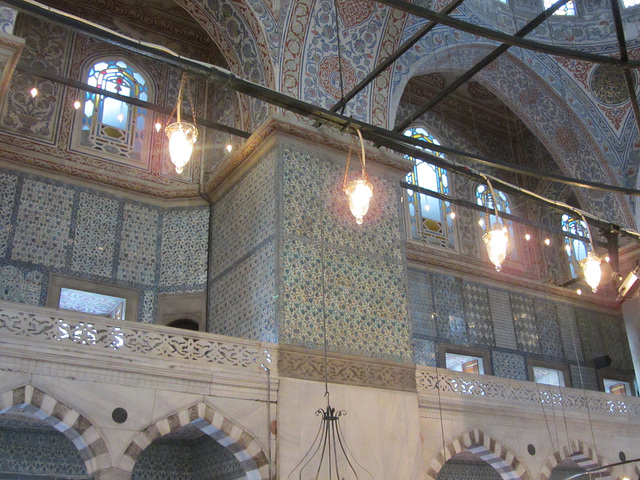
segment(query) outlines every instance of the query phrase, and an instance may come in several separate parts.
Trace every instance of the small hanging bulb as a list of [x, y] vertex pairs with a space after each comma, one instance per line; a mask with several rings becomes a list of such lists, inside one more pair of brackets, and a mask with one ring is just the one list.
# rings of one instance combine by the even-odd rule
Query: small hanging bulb
[[160, 122], [156, 122], [155, 127], [156, 131], [159, 132], [161, 131], [162, 125]]
[[589, 251], [588, 256], [579, 262], [582, 268], [584, 273], [585, 279], [589, 285], [592, 289], [593, 293], [596, 293], [601, 279], [602, 274], [601, 269], [601, 260], [593, 251]]
[[552, 241], [548, 238], [545, 238], [544, 243], [546, 246], [550, 246], [551, 242]]
[[34, 86], [30, 91], [31, 96], [34, 98], [39, 94], [39, 93], [38, 89]]
[[570, 256], [571, 252], [571, 246], [567, 244], [566, 246], [565, 244], [565, 249], [568, 255], [569, 254]]
[[609, 256], [605, 256], [604, 261], [605, 259], [605, 262], [609, 263], [611, 259], [610, 258]]
[[499, 272], [502, 270], [502, 264], [506, 258], [508, 243], [508, 230], [499, 224], [494, 224], [492, 230], [486, 233], [483, 237], [483, 239], [486, 245], [490, 261], [494, 264], [496, 271]]
[[577, 295], [582, 295], [582, 291], [579, 287], [576, 291]]
[[122, 123], [124, 119], [124, 117], [123, 113], [119, 113], [117, 116], [118, 121]]
[[73, 104], [73, 106], [75, 110], [79, 110], [81, 106], [81, 102], [79, 100], [75, 100]]
[[484, 226], [485, 223], [483, 218], [482, 218], [478, 221], [478, 225], [481, 227], [485, 227]]
[[233, 146], [231, 144], [227, 144], [226, 147], [226, 151], [229, 153], [231, 153], [233, 149]]
[[530, 241], [531, 239], [531, 235], [528, 233], [527, 232], [524, 236], [524, 237], [526, 241]]
[[370, 200], [373, 195], [373, 187], [371, 183], [364, 178], [362, 178], [351, 181], [344, 190], [348, 197], [350, 209], [356, 220], [359, 225], [363, 223], [363, 218], [366, 214], [368, 212]]
[[451, 213], [450, 211], [450, 216], [451, 220], [454, 220], [456, 217], [456, 213], [452, 211]]

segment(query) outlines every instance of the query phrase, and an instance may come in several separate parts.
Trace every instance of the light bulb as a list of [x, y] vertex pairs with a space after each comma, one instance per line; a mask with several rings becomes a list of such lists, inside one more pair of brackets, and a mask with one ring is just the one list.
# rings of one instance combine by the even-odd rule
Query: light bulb
[[579, 287], [576, 291], [577, 295], [582, 295], [582, 291]]
[[583, 270], [586, 281], [592, 289], [593, 293], [597, 293], [597, 288], [600, 282], [602, 274], [601, 269], [601, 260], [593, 251], [589, 251], [588, 256], [579, 262]]
[[524, 237], [526, 241], [530, 241], [531, 239], [531, 235], [528, 233], [524, 235]]
[[75, 101], [73, 105], [74, 109], [76, 110], [80, 109], [81, 105], [81, 102], [79, 100], [75, 100]]
[[506, 258], [508, 243], [508, 234], [505, 228], [504, 228], [499, 224], [494, 224], [493, 229], [484, 235], [483, 239], [487, 247], [487, 250], [490, 261], [494, 264], [496, 271], [500, 272], [502, 269], [502, 264]]
[[31, 96], [34, 98], [38, 95], [39, 92], [37, 88], [35, 87], [33, 87], [30, 91]]
[[571, 246], [567, 244], [566, 246], [565, 244], [565, 249], [567, 253], [567, 254], [571, 254]]
[[609, 256], [605, 256], [604, 258], [605, 262], [609, 263], [611, 259], [610, 258]]
[[364, 178], [362, 178], [351, 181], [344, 190], [349, 198], [349, 206], [352, 213], [356, 219], [357, 224], [363, 224], [363, 218], [366, 214], [368, 212], [370, 200], [373, 195], [373, 187], [371, 183]]
[[450, 211], [450, 217], [453, 221], [456, 217], [456, 213], [452, 211], [451, 213]]
[[169, 140], [169, 147], [170, 157], [176, 168], [176, 173], [182, 173], [184, 167], [189, 161], [193, 152], [194, 145], [197, 140], [198, 131], [194, 124], [183, 122], [176, 122], [166, 127], [165, 132]]
[[119, 122], [123, 122], [124, 118], [124, 117], [123, 113], [119, 113], [117, 116], [117, 118]]
[[481, 218], [478, 222], [478, 224], [480, 227], [484, 227], [485, 221], [484, 223], [484, 219]]
[[546, 246], [550, 246], [551, 242], [552, 241], [548, 238], [545, 238], [544, 243]]
[[160, 131], [162, 127], [161, 123], [160, 122], [156, 122], [155, 127], [156, 131], [159, 132], [160, 132]]
[[227, 144], [226, 147], [227, 152], [230, 153], [232, 152], [233, 148], [234, 147], [230, 144]]

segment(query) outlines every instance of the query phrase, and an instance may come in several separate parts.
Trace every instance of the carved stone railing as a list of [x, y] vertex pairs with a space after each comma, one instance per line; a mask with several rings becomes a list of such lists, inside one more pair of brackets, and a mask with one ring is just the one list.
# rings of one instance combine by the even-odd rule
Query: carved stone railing
[[195, 362], [205, 366], [210, 365], [247, 370], [260, 371], [260, 365], [266, 362], [271, 353], [259, 342], [152, 325], [113, 320], [100, 317], [0, 301], [0, 338], [9, 336], [15, 338], [44, 342], [41, 346], [63, 346], [68, 349], [75, 347], [78, 354], [86, 353], [93, 354], [110, 351], [119, 356], [143, 356], [148, 359]]
[[631, 396], [622, 396], [562, 387], [555, 387], [497, 377], [466, 374], [427, 367], [418, 367], [416, 373], [416, 381], [418, 392], [422, 394], [444, 395], [447, 399], [454, 395], [467, 396], [467, 398], [476, 399], [486, 404], [508, 402], [512, 405], [552, 407], [556, 406], [568, 411], [588, 411], [595, 414], [612, 414], [640, 416], [640, 398]]

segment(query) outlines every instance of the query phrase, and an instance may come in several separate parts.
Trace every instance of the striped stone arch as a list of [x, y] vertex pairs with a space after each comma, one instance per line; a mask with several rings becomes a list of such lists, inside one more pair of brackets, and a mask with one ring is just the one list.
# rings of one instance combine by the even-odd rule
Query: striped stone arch
[[[578, 439], [574, 439], [549, 456], [543, 465], [540, 473], [539, 480], [549, 480], [549, 479], [554, 468], [565, 459], [569, 459], [579, 466], [586, 469], [593, 468], [602, 465], [606, 465], [609, 463], [601, 456], [595, 452], [593, 448]], [[604, 480], [612, 480], [612, 469], [607, 469], [602, 471], [592, 473], [589, 478], [598, 478]]]
[[35, 387], [31, 385], [26, 385], [0, 394], [0, 414], [15, 411], [25, 412], [38, 419], [50, 425], [63, 434], [74, 444], [85, 464], [88, 474], [93, 477], [97, 472], [111, 467], [110, 456], [106, 444], [97, 428], [85, 417], [67, 405]]
[[244, 470], [247, 480], [269, 480], [269, 469], [268, 460], [257, 440], [243, 429], [226, 418], [207, 404], [201, 402], [154, 423], [138, 434], [128, 446], [122, 458], [120, 469], [132, 472], [136, 462], [146, 447], [158, 438], [189, 424], [193, 424], [232, 452]]
[[500, 444], [483, 432], [477, 429], [473, 429], [461, 435], [449, 443], [435, 455], [428, 466], [427, 475], [427, 480], [436, 480], [438, 474], [448, 459], [459, 453], [467, 451], [472, 453], [493, 467], [501, 476], [505, 480], [530, 480], [531, 477], [524, 466], [515, 456], [510, 450]]

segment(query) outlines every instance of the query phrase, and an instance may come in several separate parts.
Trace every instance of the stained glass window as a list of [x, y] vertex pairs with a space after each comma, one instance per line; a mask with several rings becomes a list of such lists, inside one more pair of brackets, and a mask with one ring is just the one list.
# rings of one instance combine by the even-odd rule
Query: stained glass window
[[[452, 210], [450, 204], [434, 197], [411, 190], [407, 190], [407, 209], [410, 225], [412, 238], [443, 247], [448, 248], [455, 248], [453, 230]], [[406, 182], [443, 194], [449, 194], [450, 189], [448, 175], [446, 170], [416, 158], [413, 171], [407, 175]], [[438, 141], [422, 127], [414, 127], [405, 131], [404, 135], [422, 140], [428, 143], [439, 145]], [[442, 156], [442, 154], [432, 151], [427, 146], [426, 150], [435, 155]]]
[[[109, 156], [121, 157], [132, 160], [140, 160], [144, 147], [148, 144], [150, 135], [145, 121], [146, 109], [128, 104], [122, 101], [87, 91], [84, 102], [79, 145], [95, 151], [102, 152]], [[149, 83], [142, 74], [122, 59], [101, 59], [89, 68], [86, 79], [87, 83], [96, 88], [145, 101], [149, 100]]]
[[568, 233], [582, 237], [584, 237], [584, 240], [569, 237], [565, 237], [565, 249], [569, 259], [569, 265], [571, 274], [573, 278], [577, 278], [580, 271], [579, 261], [587, 257], [588, 253], [588, 248], [589, 238], [587, 226], [583, 220], [574, 218], [567, 214], [563, 214], [561, 221], [562, 230]]
[[[554, 13], [554, 15], [565, 15], [572, 16], [576, 15], [575, 3], [571, 0], [564, 5], [557, 9]], [[544, 8], [546, 9], [552, 6], [558, 0], [544, 0]]]

